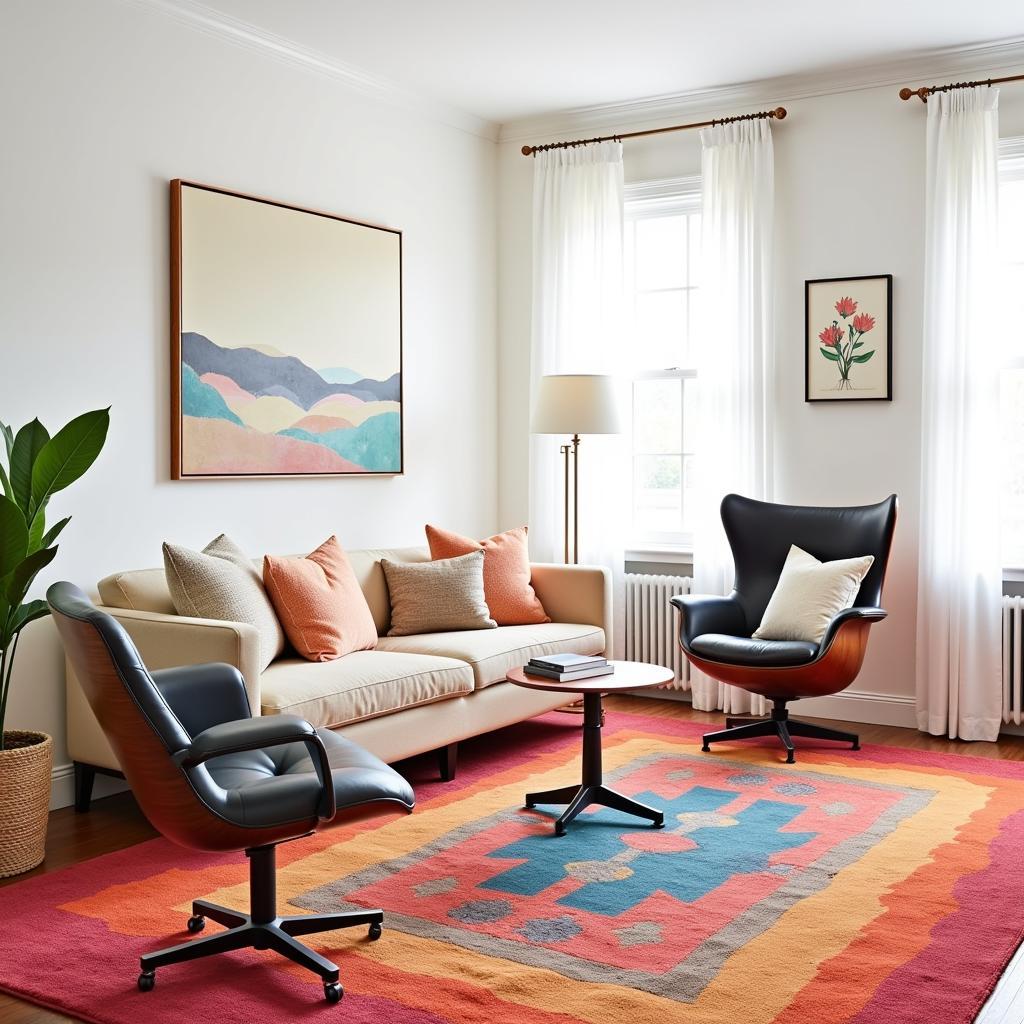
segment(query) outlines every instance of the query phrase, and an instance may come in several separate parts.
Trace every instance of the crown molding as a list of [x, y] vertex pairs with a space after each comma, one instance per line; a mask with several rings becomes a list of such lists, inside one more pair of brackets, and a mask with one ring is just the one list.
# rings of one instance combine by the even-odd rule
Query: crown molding
[[595, 134], [659, 126], [669, 120], [729, 115], [760, 106], [774, 106], [778, 103], [893, 85], [936, 84], [961, 76], [991, 76], [1024, 71], [1024, 36], [990, 43], [928, 51], [869, 65], [851, 65], [820, 72], [808, 72], [636, 100], [577, 108], [539, 116], [512, 120], [500, 126], [498, 142], [537, 142], [567, 134]]
[[165, 16], [185, 26], [280, 62], [330, 79], [351, 90], [408, 110], [472, 135], [496, 142], [498, 135], [497, 124], [450, 105], [429, 99], [382, 76], [376, 75], [234, 17], [215, 10], [195, 0], [121, 0], [121, 2]]

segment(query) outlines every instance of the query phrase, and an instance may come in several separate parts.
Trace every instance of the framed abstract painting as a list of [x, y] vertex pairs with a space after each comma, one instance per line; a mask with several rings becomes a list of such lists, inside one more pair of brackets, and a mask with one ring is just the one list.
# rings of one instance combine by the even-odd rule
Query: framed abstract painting
[[805, 401], [892, 400], [892, 274], [874, 276], [811, 280], [805, 281]]
[[402, 335], [402, 232], [193, 182], [171, 181], [172, 479], [402, 474], [403, 470]]

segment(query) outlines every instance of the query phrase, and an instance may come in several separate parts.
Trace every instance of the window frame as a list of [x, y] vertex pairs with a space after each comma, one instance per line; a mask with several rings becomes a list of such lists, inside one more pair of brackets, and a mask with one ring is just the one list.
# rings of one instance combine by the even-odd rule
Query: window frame
[[[624, 222], [633, 224], [637, 221], [674, 215], [692, 216], [701, 212], [702, 196], [701, 175], [626, 183], [624, 190]], [[630, 447], [630, 532], [627, 547], [629, 553], [650, 555], [660, 552], [691, 556], [693, 545], [692, 531], [638, 531], [636, 519], [636, 459], [645, 454], [661, 454], [638, 452], [632, 441]], [[635, 418], [634, 387], [637, 382], [647, 380], [679, 380], [684, 405], [680, 417], [680, 460], [697, 453], [687, 450], [685, 402], [686, 398], [685, 381], [697, 379], [696, 367], [691, 365], [638, 370], [630, 374], [630, 413], [631, 433], [635, 433]], [[627, 294], [631, 304], [630, 313], [635, 323], [636, 259], [626, 269], [633, 274], [632, 281], [627, 279]], [[698, 290], [700, 286], [688, 284], [681, 289], [671, 288], [664, 291], [684, 291], [688, 294]], [[691, 330], [689, 300], [687, 306], [687, 333]], [[656, 292], [660, 289], [643, 289], [647, 292]], [[688, 242], [687, 259], [691, 255]]]

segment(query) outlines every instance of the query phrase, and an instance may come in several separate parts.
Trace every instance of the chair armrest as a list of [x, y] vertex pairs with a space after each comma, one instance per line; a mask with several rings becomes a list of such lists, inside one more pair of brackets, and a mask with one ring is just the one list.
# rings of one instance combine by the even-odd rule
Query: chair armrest
[[190, 736], [194, 737], [203, 731], [219, 724], [252, 717], [244, 680], [236, 667], [223, 663], [189, 665], [155, 671], [151, 675], [157, 688]]
[[745, 615], [740, 603], [732, 597], [701, 595], [678, 595], [671, 598], [670, 602], [680, 613], [680, 640], [684, 650], [688, 650], [690, 642], [697, 636], [707, 633], [718, 633], [736, 636], [749, 636]]
[[318, 815], [321, 820], [330, 820], [336, 815], [336, 798], [329, 759], [324, 743], [312, 725], [303, 719], [289, 715], [275, 715], [258, 718], [246, 718], [214, 725], [195, 736], [188, 748], [175, 755], [175, 759], [182, 768], [193, 768], [214, 757], [302, 742], [308, 749], [322, 792]]
[[611, 644], [612, 628], [612, 583], [610, 570], [599, 566], [571, 565], [540, 563], [531, 565], [531, 583], [548, 616], [555, 622], [587, 624], [597, 626], [604, 630], [607, 644]]
[[887, 611], [878, 607], [853, 607], [842, 610], [833, 617], [828, 626], [819, 646], [819, 657], [823, 655], [831, 645], [839, 630], [845, 623], [853, 621], [865, 621], [872, 623], [887, 618]]
[[138, 649], [144, 663], [151, 671], [188, 665], [223, 663], [234, 666], [243, 676], [252, 716], [259, 716], [261, 712], [260, 687], [260, 646], [258, 629], [249, 624], [103, 606], [102, 610], [113, 616], [126, 630]]

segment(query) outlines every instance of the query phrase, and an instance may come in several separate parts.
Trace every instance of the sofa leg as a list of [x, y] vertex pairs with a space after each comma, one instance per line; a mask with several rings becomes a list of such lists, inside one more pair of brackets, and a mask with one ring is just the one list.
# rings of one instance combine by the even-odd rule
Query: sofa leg
[[438, 764], [441, 780], [447, 782], [451, 781], [455, 778], [458, 749], [458, 743], [455, 742], [438, 749], [437, 753], [438, 759]]
[[95, 767], [75, 761], [74, 768], [75, 809], [79, 814], [89, 811], [91, 803], [93, 787], [96, 773]]

